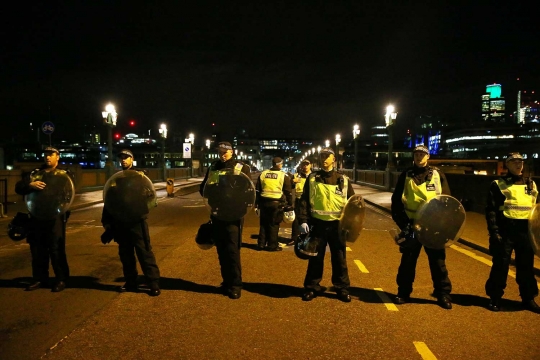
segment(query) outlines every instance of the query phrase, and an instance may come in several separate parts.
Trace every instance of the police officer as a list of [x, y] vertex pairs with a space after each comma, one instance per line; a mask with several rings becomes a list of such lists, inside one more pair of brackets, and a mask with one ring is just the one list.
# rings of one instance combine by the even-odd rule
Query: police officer
[[304, 282], [304, 291], [302, 301], [310, 301], [320, 293], [324, 292], [325, 288], [320, 286], [323, 274], [325, 250], [328, 243], [331, 252], [332, 274], [332, 282], [337, 293], [337, 298], [344, 302], [350, 302], [351, 298], [349, 293], [350, 283], [346, 258], [346, 244], [339, 239], [339, 219], [348, 198], [355, 194], [352, 185], [348, 178], [334, 169], [335, 153], [331, 148], [323, 148], [320, 152], [321, 169], [309, 175], [307, 179], [297, 206], [300, 226], [300, 233], [305, 234], [311, 231], [310, 236], [319, 239], [319, 244], [317, 256], [309, 258], [307, 271]]
[[534, 252], [528, 238], [528, 216], [534, 205], [539, 201], [537, 188], [535, 183], [531, 178], [523, 177], [523, 156], [517, 152], [511, 152], [506, 158], [505, 162], [508, 172], [505, 176], [492, 182], [489, 189], [486, 210], [486, 217], [489, 234], [489, 249], [492, 256], [493, 262], [489, 278], [485, 285], [486, 294], [490, 297], [489, 309], [496, 312], [500, 310], [500, 301], [507, 283], [507, 277], [512, 253], [515, 249], [516, 273], [516, 279], [519, 289], [523, 307], [535, 313], [540, 313], [540, 306], [533, 300], [538, 294], [538, 285], [533, 272], [534, 264]]
[[[302, 195], [304, 186], [307, 178], [311, 172], [311, 164], [309, 160], [305, 159], [300, 163], [298, 167], [298, 171], [293, 177], [293, 184], [294, 188], [293, 193], [295, 194], [294, 205], [296, 213], [299, 213], [298, 207], [299, 201]], [[295, 240], [300, 235], [299, 228], [299, 224], [297, 216], [292, 224], [292, 228], [291, 241], [288, 245], [293, 245]]]
[[[27, 241], [30, 246], [32, 261], [32, 268], [33, 282], [26, 287], [27, 291], [35, 290], [49, 285], [49, 258], [56, 278], [56, 282], [52, 287], [52, 292], [59, 292], [64, 290], [66, 286], [66, 281], [69, 276], [69, 268], [65, 248], [65, 228], [67, 220], [69, 217], [69, 210], [65, 213], [57, 216], [50, 220], [42, 220], [31, 216]], [[41, 172], [45, 173], [63, 171], [69, 173], [66, 171], [57, 169], [60, 157], [59, 152], [56, 148], [48, 146], [44, 150], [44, 164], [40, 167], [29, 174], [24, 174], [23, 179], [16, 184], [15, 189], [16, 193], [22, 195], [27, 195], [36, 191], [41, 191], [45, 189], [47, 185], [45, 182], [33, 179]]]
[[272, 161], [272, 167], [262, 172], [258, 179], [256, 187], [257, 191], [257, 206], [260, 210], [260, 230], [258, 242], [258, 250], [264, 249], [268, 251], [281, 251], [282, 249], [278, 243], [278, 236], [280, 224], [283, 219], [283, 210], [284, 206], [292, 206], [292, 194], [291, 181], [287, 174], [282, 171], [283, 161], [280, 157], [274, 157]]
[[[450, 190], [444, 174], [437, 168], [428, 165], [429, 151], [425, 145], [417, 145], [413, 151], [414, 165], [401, 173], [394, 190], [391, 200], [392, 217], [404, 234], [412, 232], [411, 225], [415, 218], [416, 212], [421, 205], [438, 195], [445, 194], [450, 196]], [[408, 302], [413, 289], [416, 265], [422, 245], [415, 239], [407, 242], [399, 248], [402, 255], [397, 277], [398, 293], [394, 300], [395, 304], [402, 304]], [[429, 263], [434, 289], [434, 295], [438, 298], [437, 302], [443, 309], [451, 309], [452, 305], [450, 296], [451, 284], [445, 262], [446, 254], [445, 249], [433, 249], [424, 247]]]
[[[138, 289], [137, 279], [138, 275], [135, 253], [139, 262], [141, 269], [147, 280], [151, 296], [158, 296], [162, 293], [159, 286], [160, 272], [151, 246], [148, 227], [145, 214], [139, 221], [129, 223], [116, 219], [104, 206], [101, 221], [105, 229], [119, 246], [119, 256], [122, 263], [125, 284], [119, 288], [119, 292], [136, 292]], [[128, 148], [120, 151], [118, 155], [123, 170], [143, 171], [133, 166], [134, 155]], [[112, 239], [101, 236], [104, 244]]]
[[[215, 242], [221, 269], [221, 273], [223, 281], [220, 288], [225, 295], [232, 299], [237, 299], [241, 298], [242, 280], [240, 252], [242, 235], [243, 218], [238, 220], [230, 221], [224, 221], [211, 216], [213, 240]], [[233, 158], [233, 150], [232, 145], [228, 142], [220, 142], [218, 145], [219, 160], [213, 162], [207, 172], [203, 181], [200, 186], [200, 194], [203, 195], [204, 189], [209, 177], [212, 177], [221, 170], [228, 169], [233, 169], [234, 173], [245, 173], [249, 178], [250, 172], [250, 167]]]

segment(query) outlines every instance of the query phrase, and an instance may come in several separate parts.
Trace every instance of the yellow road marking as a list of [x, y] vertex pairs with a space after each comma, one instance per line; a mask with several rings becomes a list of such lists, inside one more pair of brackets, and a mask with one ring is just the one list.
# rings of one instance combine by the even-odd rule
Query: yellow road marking
[[362, 273], [369, 273], [369, 271], [367, 269], [360, 260], [354, 260], [354, 262]]
[[[487, 265], [491, 267], [493, 265], [492, 261], [485, 259], [484, 257], [478, 256], [472, 252], [468, 250], [462, 248], [454, 244], [453, 244], [449, 247], [468, 256]], [[514, 270], [509, 270], [508, 275], [514, 278], [516, 278], [516, 274]], [[537, 283], [540, 287], [540, 283], [537, 282]]]
[[351, 251], [353, 250], [349, 247], [346, 247], [346, 251]]
[[387, 310], [392, 311], [398, 311], [398, 308], [393, 304], [391, 300], [386, 294], [383, 290], [382, 288], [374, 288], [374, 289], [379, 297], [383, 302], [387, 309]]
[[414, 341], [413, 343], [416, 348], [416, 349], [421, 356], [423, 360], [437, 360], [437, 359], [433, 353], [432, 353], [424, 342]]

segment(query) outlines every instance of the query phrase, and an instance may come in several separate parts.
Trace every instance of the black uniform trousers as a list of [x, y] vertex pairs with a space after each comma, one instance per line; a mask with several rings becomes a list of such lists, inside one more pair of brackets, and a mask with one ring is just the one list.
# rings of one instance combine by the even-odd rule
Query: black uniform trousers
[[299, 199], [296, 199], [295, 204], [295, 219], [293, 222], [291, 230], [291, 240], [296, 240], [300, 234], [299, 227], [300, 223], [299, 225], [298, 215], [300, 214], [299, 206], [300, 202]]
[[269, 250], [274, 250], [278, 248], [278, 237], [280, 225], [284, 215], [280, 214], [280, 200], [261, 200], [259, 205], [260, 209], [260, 229], [258, 243], [259, 248], [267, 246]]
[[303, 287], [317, 291], [321, 290], [320, 282], [323, 276], [324, 260], [327, 245], [329, 245], [331, 255], [332, 275], [331, 280], [337, 292], [348, 292], [350, 284], [346, 259], [346, 245], [340, 240], [338, 231], [339, 221], [325, 221], [314, 219], [311, 223], [313, 226], [310, 236], [319, 239], [318, 255], [309, 259], [307, 271]]
[[[400, 252], [402, 253], [401, 262], [399, 266], [396, 280], [398, 287], [398, 296], [403, 297], [409, 297], [413, 290], [413, 285], [418, 257], [423, 246], [418, 242], [409, 248], [400, 248]], [[433, 295], [437, 297], [450, 294], [452, 288], [445, 262], [446, 254], [445, 249], [434, 249], [423, 247], [427, 255], [434, 289]]]
[[29, 244], [32, 258], [32, 275], [35, 281], [47, 282], [49, 277], [49, 258], [57, 281], [66, 281], [69, 276], [69, 268], [65, 248], [65, 215], [61, 215], [52, 220], [45, 220], [31, 219], [30, 230], [27, 240]]
[[539, 293], [537, 282], [534, 275], [534, 253], [528, 238], [527, 226], [515, 226], [510, 233], [502, 234], [502, 242], [490, 240], [490, 244], [489, 249], [492, 256], [493, 265], [490, 272], [490, 275], [485, 285], [486, 294], [491, 298], [499, 299], [503, 296], [507, 283], [507, 279], [512, 252], [515, 250], [516, 278], [522, 300], [527, 301], [534, 299]]
[[112, 228], [114, 236], [114, 240], [119, 244], [119, 256], [123, 266], [123, 271], [126, 282], [136, 284], [138, 274], [135, 253], [141, 267], [142, 271], [149, 283], [159, 284], [160, 273], [150, 242], [150, 237], [146, 220], [142, 220], [134, 224], [119, 223], [115, 223]]
[[241, 290], [242, 286], [242, 279], [240, 254], [243, 219], [232, 221], [223, 221], [212, 217], [212, 235], [215, 242], [223, 281], [222, 286], [227, 289]]

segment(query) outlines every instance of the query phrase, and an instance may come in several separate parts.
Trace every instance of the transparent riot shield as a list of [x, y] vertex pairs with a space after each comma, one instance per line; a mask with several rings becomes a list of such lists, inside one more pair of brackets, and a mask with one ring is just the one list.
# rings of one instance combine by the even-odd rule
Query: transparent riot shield
[[47, 184], [42, 190], [32, 192], [25, 196], [25, 200], [27, 208], [31, 215], [36, 218], [42, 220], [51, 220], [69, 210], [73, 202], [75, 195], [75, 189], [74, 184], [70, 176], [64, 170], [55, 170], [47, 172], [43, 170], [36, 173], [31, 176], [31, 181], [41, 181]]
[[255, 187], [249, 177], [243, 173], [235, 174], [233, 169], [224, 169], [219, 171], [212, 171], [209, 175], [203, 191], [203, 199], [212, 216], [223, 221], [234, 221], [243, 218], [249, 210], [253, 208], [255, 201]]
[[361, 195], [355, 194], [349, 198], [345, 206], [339, 221], [339, 231], [340, 239], [343, 243], [348, 242], [355, 242], [359, 238], [362, 228], [365, 216], [365, 205], [364, 200]]
[[414, 230], [420, 243], [429, 248], [438, 249], [442, 249], [458, 240], [464, 229], [466, 214], [465, 210], [461, 203], [456, 199], [447, 195], [439, 195], [424, 204], [418, 209], [416, 218], [413, 225]]
[[536, 204], [533, 208], [529, 215], [528, 224], [529, 238], [531, 242], [532, 247], [536, 255], [540, 257], [540, 204]]
[[118, 172], [109, 178], [104, 187], [103, 194], [104, 206], [109, 213], [118, 221], [127, 223], [139, 221], [147, 215], [149, 211], [157, 206], [157, 195], [153, 184], [149, 178], [141, 172], [130, 170], [126, 170]]

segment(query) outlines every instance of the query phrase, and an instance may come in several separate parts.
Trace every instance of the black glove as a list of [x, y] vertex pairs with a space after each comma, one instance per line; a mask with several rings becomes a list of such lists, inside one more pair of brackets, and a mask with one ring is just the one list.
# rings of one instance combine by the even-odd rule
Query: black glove
[[114, 236], [113, 235], [113, 231], [110, 229], [106, 229], [104, 233], [101, 236], [101, 241], [103, 244], [107, 244], [111, 242], [112, 241]]

